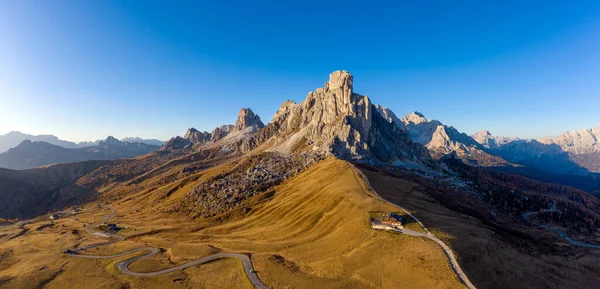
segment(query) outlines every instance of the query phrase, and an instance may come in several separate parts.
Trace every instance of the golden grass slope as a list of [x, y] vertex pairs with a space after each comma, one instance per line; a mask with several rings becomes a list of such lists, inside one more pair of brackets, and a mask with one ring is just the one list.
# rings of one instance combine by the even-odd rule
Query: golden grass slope
[[[424, 239], [370, 229], [368, 218], [370, 212], [395, 210], [392, 206], [370, 195], [350, 164], [330, 157], [277, 187], [273, 193], [267, 193], [254, 199], [249, 212], [219, 223], [214, 220], [189, 220], [177, 215], [163, 213], [160, 208], [176, 201], [193, 185], [220, 169], [214, 168], [178, 187], [166, 186], [137, 195], [128, 201], [118, 201], [113, 204], [119, 213], [110, 221], [129, 227], [122, 233], [129, 238], [121, 244], [101, 249], [94, 253], [111, 254], [132, 247], [153, 246], [164, 248], [164, 254], [132, 264], [132, 269], [151, 271], [179, 264], [217, 252], [250, 253], [260, 280], [273, 288], [463, 288], [450, 267], [442, 250], [434, 242]], [[25, 273], [16, 272], [13, 266], [6, 268], [0, 267], [0, 276], [11, 278], [7, 284], [24, 284], [29, 276], [36, 276], [38, 267], [69, 262], [63, 273], [46, 284], [51, 287], [86, 284], [86, 288], [116, 288], [125, 285], [135, 288], [148, 288], [193, 286], [197, 288], [245, 288], [249, 285], [238, 260], [222, 260], [157, 277], [142, 278], [126, 276], [115, 270], [113, 265], [117, 260], [96, 261], [92, 260], [77, 260], [58, 255], [59, 249], [69, 244], [43, 242], [29, 233], [8, 242], [0, 241], [0, 252], [20, 247], [19, 242], [31, 242], [26, 256], [45, 255], [43, 259], [29, 260], [27, 266], [33, 268]], [[53, 239], [68, 238], [70, 243], [80, 242], [83, 237], [67, 236], [52, 233]], [[51, 249], [52, 255], [34, 247], [34, 242]], [[163, 198], [164, 190], [178, 188], [169, 197]], [[13, 256], [8, 259], [18, 263], [25, 261]], [[37, 282], [22, 288], [34, 288], [41, 283]], [[88, 268], [85, 274], [80, 268]], [[91, 280], [101, 280], [101, 284]]]

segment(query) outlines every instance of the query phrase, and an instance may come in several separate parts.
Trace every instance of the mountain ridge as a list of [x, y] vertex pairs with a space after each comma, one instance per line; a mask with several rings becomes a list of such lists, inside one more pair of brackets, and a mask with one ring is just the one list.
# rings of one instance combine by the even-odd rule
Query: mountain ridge
[[379, 114], [389, 122], [408, 132], [412, 140], [425, 146], [429, 151], [431, 156], [435, 159], [439, 159], [452, 154], [466, 162], [473, 165], [484, 166], [506, 166], [510, 165], [507, 161], [498, 156], [487, 152], [483, 146], [469, 136], [464, 133], [459, 132], [456, 128], [442, 124], [440, 121], [433, 119], [428, 120], [423, 114], [416, 111], [399, 118], [388, 108], [384, 106], [378, 105], [376, 107]]
[[16, 147], [10, 149], [6, 152], [0, 154], [0, 167], [21, 170], [62, 163], [78, 162], [90, 160], [110, 160], [120, 158], [128, 158], [143, 155], [158, 149], [160, 147], [139, 143], [122, 142], [113, 137], [109, 136], [106, 140], [102, 141], [96, 146], [69, 149], [59, 146], [44, 142], [33, 142], [29, 140], [25, 140]]
[[493, 136], [489, 131], [475, 133], [474, 138], [483, 145], [487, 145], [491, 151], [512, 162], [530, 166], [546, 171], [553, 172], [575, 174], [585, 174], [588, 172], [600, 172], [600, 125], [594, 128], [577, 131], [568, 131], [558, 136], [527, 140]]

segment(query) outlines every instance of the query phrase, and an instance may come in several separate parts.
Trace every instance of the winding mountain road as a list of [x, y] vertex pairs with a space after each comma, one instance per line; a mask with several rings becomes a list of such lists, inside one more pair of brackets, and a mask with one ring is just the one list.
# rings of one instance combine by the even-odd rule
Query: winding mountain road
[[[558, 234], [561, 237], [570, 243], [577, 246], [591, 248], [600, 249], [600, 245], [581, 243], [573, 240], [563, 231], [557, 227], [548, 226], [532, 222], [528, 220], [528, 217], [532, 215], [536, 215], [540, 213], [540, 211], [534, 211], [528, 212], [523, 214], [522, 217], [524, 220], [535, 226], [542, 228], [551, 230]], [[556, 212], [563, 213], [556, 209], [557, 205], [556, 201], [553, 200], [553, 204], [551, 208], [541, 210], [541, 212]]]
[[267, 285], [261, 282], [255, 271], [251, 260], [248, 255], [235, 253], [223, 253], [212, 255], [193, 261], [174, 267], [152, 272], [136, 272], [132, 271], [127, 267], [134, 262], [153, 256], [159, 252], [159, 248], [149, 247], [137, 248], [117, 254], [108, 256], [88, 255], [84, 255], [77, 253], [80, 251], [111, 244], [125, 240], [125, 237], [118, 235], [95, 231], [92, 228], [106, 222], [116, 214], [116, 210], [109, 206], [112, 212], [108, 215], [103, 217], [103, 222], [95, 224], [88, 227], [88, 231], [93, 235], [105, 238], [116, 238], [116, 240], [76, 248], [64, 251], [69, 255], [73, 257], [93, 259], [107, 259], [119, 257], [131, 254], [136, 252], [147, 251], [146, 254], [129, 258], [116, 264], [116, 267], [125, 274], [133, 276], [155, 276], [182, 270], [194, 266], [220, 259], [227, 258], [236, 258], [242, 261], [246, 275], [255, 288], [260, 289], [268, 289]]
[[420, 237], [424, 237], [434, 241], [441, 246], [447, 257], [449, 261], [451, 266], [459, 278], [467, 288], [472, 289], [477, 289], [471, 282], [466, 274], [462, 269], [457, 261], [456, 257], [450, 247], [441, 240], [433, 235], [431, 233], [420, 220], [410, 213], [404, 208], [381, 197], [374, 188], [373, 188], [365, 174], [353, 165], [352, 165], [357, 172], [366, 182], [373, 194], [383, 201], [388, 203], [392, 205], [401, 210], [419, 224], [422, 229], [423, 229], [427, 234], [404, 228], [402, 229], [393, 229], [395, 231], [412, 236]]

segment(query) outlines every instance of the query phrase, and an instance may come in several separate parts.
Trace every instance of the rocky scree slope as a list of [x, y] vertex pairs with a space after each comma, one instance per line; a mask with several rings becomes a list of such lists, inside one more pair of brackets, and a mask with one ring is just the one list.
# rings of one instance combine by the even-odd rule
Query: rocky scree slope
[[201, 217], [211, 217], [228, 212], [242, 205], [244, 201], [281, 183], [285, 180], [296, 175], [326, 157], [321, 152], [306, 152], [291, 154], [284, 154], [271, 152], [251, 156], [243, 160], [232, 170], [219, 175], [195, 186], [176, 207], [169, 212], [182, 212], [193, 218]]

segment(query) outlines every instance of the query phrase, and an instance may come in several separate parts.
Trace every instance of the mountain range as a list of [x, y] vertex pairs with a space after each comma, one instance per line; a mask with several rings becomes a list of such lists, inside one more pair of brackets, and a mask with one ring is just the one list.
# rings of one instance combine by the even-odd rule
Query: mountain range
[[32, 168], [61, 163], [79, 162], [90, 160], [109, 160], [121, 158], [129, 158], [143, 155], [158, 149], [160, 147], [141, 143], [136, 143], [122, 142], [114, 138], [109, 136], [106, 140], [100, 141], [97, 145], [80, 148], [67, 148], [41, 141], [35, 141], [25, 140], [15, 147], [10, 149], [6, 152], [0, 154], [0, 167], [19, 170]]
[[583, 175], [590, 173], [600, 173], [600, 126], [597, 127], [576, 132], [572, 131], [566, 132], [556, 137], [547, 137], [539, 139], [524, 140], [505, 137], [495, 137], [488, 131], [484, 131], [478, 132], [472, 136], [475, 140], [487, 148], [490, 152], [498, 155], [511, 162], [527, 166], [554, 173], [576, 174]]
[[[77, 143], [60, 139], [53, 135], [32, 135], [16, 131], [12, 131], [4, 135], [0, 135], [0, 154], [9, 150], [9, 149], [17, 146], [26, 140], [44, 142], [65, 148], [71, 149], [76, 148], [81, 148], [98, 145], [103, 140], [87, 141]], [[141, 143], [158, 146], [160, 146], [165, 142], [155, 139], [144, 139], [137, 137], [126, 137], [121, 140], [122, 142]]]

